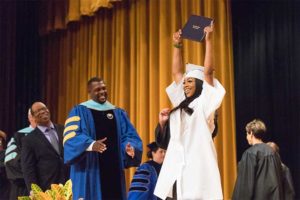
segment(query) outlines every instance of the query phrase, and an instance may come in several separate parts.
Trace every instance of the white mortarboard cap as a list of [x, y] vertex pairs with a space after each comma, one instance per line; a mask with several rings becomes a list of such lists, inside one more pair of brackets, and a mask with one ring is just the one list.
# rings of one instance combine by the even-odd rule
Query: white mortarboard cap
[[202, 80], [204, 79], [204, 67], [202, 66], [197, 65], [188, 63], [186, 65], [186, 70], [185, 77], [189, 77], [196, 78]]

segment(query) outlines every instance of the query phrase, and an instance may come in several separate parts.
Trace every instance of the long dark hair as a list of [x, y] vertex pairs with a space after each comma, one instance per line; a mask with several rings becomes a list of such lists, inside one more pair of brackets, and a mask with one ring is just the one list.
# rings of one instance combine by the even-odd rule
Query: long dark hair
[[181, 110], [183, 109], [187, 114], [192, 115], [192, 114], [194, 110], [192, 108], [188, 107], [191, 102], [196, 98], [200, 96], [202, 92], [203, 81], [199, 79], [195, 78], [195, 87], [196, 85], [195, 93], [190, 97], [186, 97], [186, 99], [182, 101], [179, 105], [171, 110], [170, 114], [175, 111], [179, 109]]

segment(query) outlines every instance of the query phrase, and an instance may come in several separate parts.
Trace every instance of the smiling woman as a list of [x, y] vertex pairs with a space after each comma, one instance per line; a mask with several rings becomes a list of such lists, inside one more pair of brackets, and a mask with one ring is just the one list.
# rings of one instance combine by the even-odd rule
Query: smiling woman
[[[214, 68], [213, 61], [212, 37], [213, 27], [211, 26], [204, 29], [205, 33], [206, 49], [205, 54], [204, 67], [194, 66], [189, 63], [185, 74], [182, 73], [183, 64], [181, 52], [182, 43], [181, 38], [181, 31], [176, 32], [173, 36], [174, 46], [174, 50], [172, 70], [174, 81], [166, 90], [169, 97], [174, 107], [170, 112], [165, 109], [160, 113], [159, 124], [156, 134], [156, 140], [161, 147], [167, 148], [166, 158], [163, 164], [160, 175], [158, 179], [154, 194], [162, 199], [170, 197], [177, 199], [223, 199], [222, 189], [215, 148], [212, 140], [212, 136], [214, 129], [209, 128], [210, 120], [221, 103], [225, 94], [225, 90], [218, 80], [213, 78], [213, 72]], [[193, 181], [193, 185], [189, 184]]]
[[186, 97], [192, 97], [190, 96], [194, 95], [196, 88], [196, 79], [192, 78], [186, 78], [183, 82], [183, 86]]

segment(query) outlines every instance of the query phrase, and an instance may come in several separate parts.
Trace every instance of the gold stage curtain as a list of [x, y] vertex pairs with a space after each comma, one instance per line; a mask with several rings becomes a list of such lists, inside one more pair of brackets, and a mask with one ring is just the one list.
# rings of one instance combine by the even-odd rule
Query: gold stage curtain
[[50, 31], [54, 31], [67, 28], [67, 24], [73, 21], [77, 21], [81, 19], [81, 16], [90, 16], [94, 15], [96, 11], [101, 8], [112, 8], [114, 2], [120, 2], [123, 0], [53, 0], [44, 0], [39, 2], [39, 13], [40, 19], [39, 31], [40, 35], [44, 35], [49, 33]]
[[[137, 129], [143, 141], [144, 149], [143, 161], [146, 160], [146, 145], [154, 139], [154, 129], [158, 121], [158, 113], [163, 108], [171, 106], [164, 89], [172, 82], [171, 67], [173, 47], [172, 42], [172, 34], [184, 25], [191, 14], [204, 15], [215, 19], [215, 28], [214, 37], [216, 76], [225, 87], [227, 92], [219, 113], [219, 132], [215, 141], [218, 157], [225, 200], [230, 198], [236, 176], [236, 161], [235, 126], [233, 60], [230, 5], [228, 0], [129, 0], [114, 4], [114, 9], [101, 9], [92, 17], [83, 17], [80, 22], [69, 24], [68, 29], [42, 37], [42, 63], [45, 89], [44, 94], [46, 101], [52, 112], [54, 120], [60, 123], [64, 123], [68, 113], [73, 106], [88, 99], [86, 86], [88, 79], [94, 76], [104, 77], [108, 86], [109, 101], [127, 111], [131, 120]], [[196, 64], [203, 64], [204, 56], [204, 44], [191, 41], [184, 40], [184, 61]], [[126, 171], [128, 185], [134, 173], [134, 169]]]

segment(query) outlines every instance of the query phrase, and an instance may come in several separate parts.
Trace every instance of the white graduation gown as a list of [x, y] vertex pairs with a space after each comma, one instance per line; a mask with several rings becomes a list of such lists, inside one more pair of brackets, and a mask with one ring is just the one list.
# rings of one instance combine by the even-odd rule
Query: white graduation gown
[[[204, 81], [203, 86], [202, 94], [188, 105], [195, 110], [191, 116], [182, 111], [178, 110], [171, 114], [170, 119], [170, 140], [166, 154], [155, 189], [154, 194], [164, 200], [167, 196], [171, 197], [174, 182], [177, 181], [177, 200], [210, 200], [223, 199], [220, 176], [218, 166], [216, 152], [209, 127], [208, 120], [211, 115], [220, 105], [225, 94], [225, 90], [218, 80], [214, 79], [214, 87]], [[182, 82], [177, 85], [174, 81], [166, 90], [168, 95], [174, 107], [178, 105], [185, 99]]]

